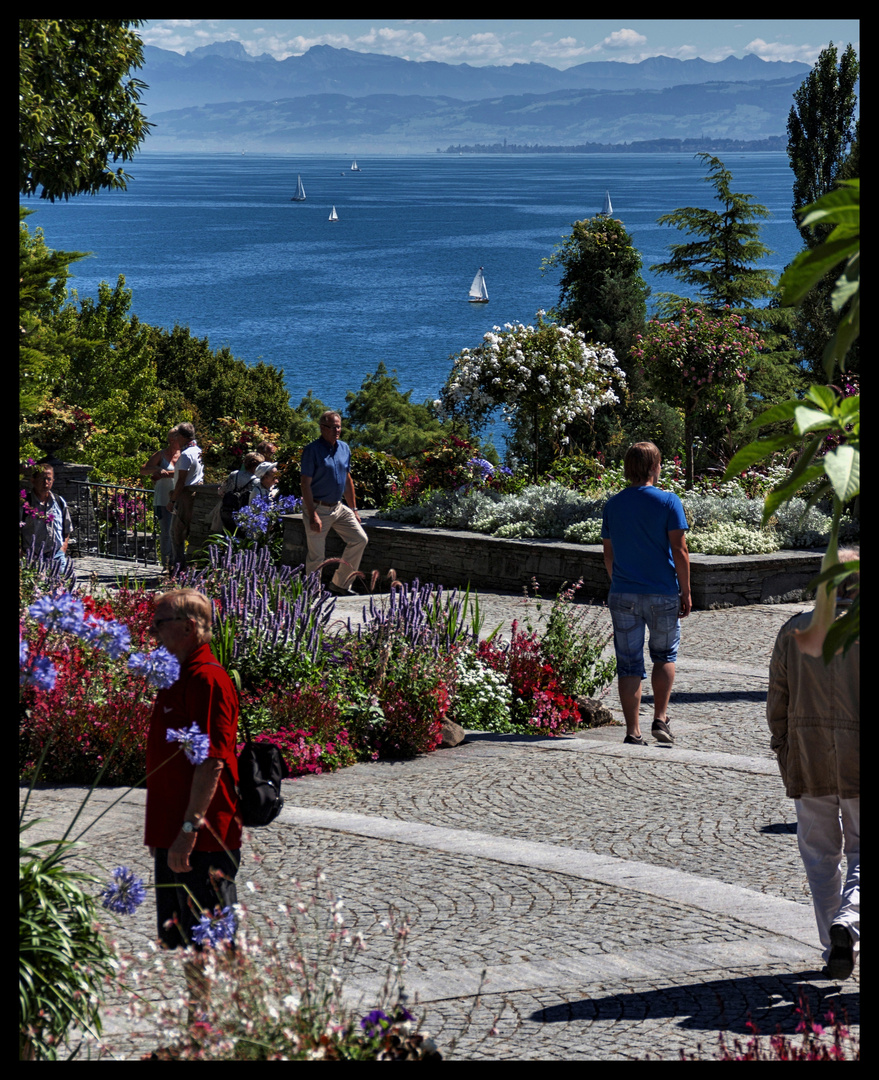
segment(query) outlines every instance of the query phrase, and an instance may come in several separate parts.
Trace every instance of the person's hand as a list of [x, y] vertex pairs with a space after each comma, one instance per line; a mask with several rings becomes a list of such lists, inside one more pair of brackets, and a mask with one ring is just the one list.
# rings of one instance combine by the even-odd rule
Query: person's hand
[[322, 529], [322, 523], [316, 511], [312, 513], [310, 520], [310, 526], [311, 530], [319, 533]]
[[189, 861], [189, 856], [195, 847], [197, 836], [196, 832], [184, 833], [181, 829], [168, 851], [168, 866], [174, 873], [184, 873], [192, 870]]
[[678, 617], [684, 618], [688, 616], [692, 609], [692, 604], [691, 595], [689, 592], [680, 594], [680, 616]]

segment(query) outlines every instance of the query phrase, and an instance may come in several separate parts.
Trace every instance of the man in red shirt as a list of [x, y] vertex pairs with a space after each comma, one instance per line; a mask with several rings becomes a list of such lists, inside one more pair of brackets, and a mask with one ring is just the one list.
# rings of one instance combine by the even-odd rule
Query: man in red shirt
[[[227, 907], [226, 926], [231, 926], [232, 910], [237, 898], [235, 879], [239, 863], [241, 834], [236, 788], [238, 780], [236, 750], [238, 715], [238, 696], [229, 676], [217, 662], [209, 646], [212, 633], [212, 606], [207, 597], [193, 589], [181, 589], [157, 595], [152, 630], [159, 641], [180, 663], [180, 677], [170, 688], [159, 690], [152, 714], [147, 745], [147, 790], [145, 840], [154, 858], [159, 936], [166, 947], [184, 946], [205, 936], [205, 914], [218, 921]], [[186, 744], [175, 739], [185, 731], [192, 733]]]

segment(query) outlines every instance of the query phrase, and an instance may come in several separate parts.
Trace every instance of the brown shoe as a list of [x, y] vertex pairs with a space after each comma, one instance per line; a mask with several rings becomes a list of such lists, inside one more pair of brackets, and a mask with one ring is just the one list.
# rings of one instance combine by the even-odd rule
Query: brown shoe
[[671, 744], [675, 741], [674, 737], [670, 731], [667, 718], [665, 720], [655, 719], [652, 724], [651, 733], [654, 738], [660, 743]]

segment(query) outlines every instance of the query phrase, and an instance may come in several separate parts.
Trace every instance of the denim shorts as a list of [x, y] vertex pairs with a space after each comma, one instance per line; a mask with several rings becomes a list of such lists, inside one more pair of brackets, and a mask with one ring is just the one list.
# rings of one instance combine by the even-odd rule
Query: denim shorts
[[649, 653], [654, 664], [675, 662], [680, 639], [680, 596], [649, 594], [610, 593], [608, 600], [614, 631], [614, 642], [618, 677], [645, 677], [644, 656], [645, 631], [649, 630]]

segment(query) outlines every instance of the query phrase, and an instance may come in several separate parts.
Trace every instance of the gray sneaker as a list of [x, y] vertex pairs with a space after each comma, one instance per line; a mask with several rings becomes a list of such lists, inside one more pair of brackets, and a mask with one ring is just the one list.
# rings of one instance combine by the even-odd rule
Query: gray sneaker
[[645, 746], [649, 745], [643, 737], [627, 735], [624, 739], [624, 744]]
[[652, 735], [659, 743], [671, 744], [675, 741], [674, 737], [670, 731], [667, 720], [654, 720], [651, 730]]

